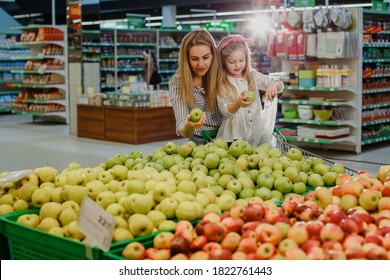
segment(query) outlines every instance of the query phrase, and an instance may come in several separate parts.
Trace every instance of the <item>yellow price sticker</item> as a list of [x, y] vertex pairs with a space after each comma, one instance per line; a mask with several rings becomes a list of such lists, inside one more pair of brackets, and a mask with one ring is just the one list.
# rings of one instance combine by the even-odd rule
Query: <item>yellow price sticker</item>
[[90, 96], [91, 95], [94, 93], [94, 87], [89, 87], [87, 88], [87, 92]]
[[77, 92], [77, 94], [81, 95], [83, 92], [83, 90], [81, 86], [77, 86], [76, 90]]
[[130, 93], [130, 87], [128, 86], [123, 86], [122, 89], [122, 93], [127, 94], [125, 93]]

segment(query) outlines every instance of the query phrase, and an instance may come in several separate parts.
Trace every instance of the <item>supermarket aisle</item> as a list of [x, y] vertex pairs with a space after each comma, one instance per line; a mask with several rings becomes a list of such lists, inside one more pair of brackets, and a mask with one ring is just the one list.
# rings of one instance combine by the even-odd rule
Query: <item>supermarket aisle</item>
[[[5, 171], [13, 171], [40, 167], [48, 164], [60, 171], [66, 167], [70, 162], [78, 162], [83, 167], [95, 166], [109, 157], [118, 153], [123, 153], [127, 154], [132, 150], [139, 150], [143, 153], [153, 153], [158, 147], [162, 147], [166, 142], [157, 142], [141, 145], [134, 145], [80, 138], [68, 134], [68, 126], [63, 124], [34, 123], [31, 116], [25, 115], [16, 115], [0, 114], [0, 172]], [[390, 164], [390, 151], [389, 142], [385, 143], [363, 147], [363, 152], [357, 156], [355, 153], [332, 150], [309, 149], [311, 152], [326, 158], [334, 162], [339, 162], [351, 169], [358, 170], [364, 169], [375, 175], [380, 166], [384, 164]], [[177, 138], [174, 142], [181, 144], [187, 140]]]

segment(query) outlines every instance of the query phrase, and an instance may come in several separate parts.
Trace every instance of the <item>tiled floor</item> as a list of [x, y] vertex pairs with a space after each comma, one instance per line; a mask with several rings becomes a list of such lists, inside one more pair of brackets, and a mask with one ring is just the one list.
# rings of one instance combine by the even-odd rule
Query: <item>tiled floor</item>
[[[127, 154], [133, 150], [140, 150], [143, 154], [152, 153], [158, 148], [163, 146], [168, 141], [151, 143], [140, 145], [134, 145], [112, 142], [101, 141], [83, 138], [79, 138], [68, 133], [69, 127], [63, 124], [58, 124], [37, 122], [33, 122], [31, 116], [25, 115], [18, 115], [0, 114], [0, 172], [5, 171], [13, 171], [33, 168], [50, 165], [60, 171], [66, 167], [70, 162], [77, 162], [83, 167], [90, 167], [97, 166], [100, 162], [104, 161], [109, 157], [118, 153], [123, 153]], [[380, 144], [371, 145], [364, 147], [362, 153], [358, 155], [352, 152], [346, 152], [333, 150], [311, 149], [306, 149], [315, 154], [326, 158], [334, 162], [340, 162], [345, 166], [356, 171], [362, 169], [374, 174], [378, 171], [379, 167], [384, 164], [390, 164], [390, 146], [388, 141]], [[173, 142], [180, 144], [185, 143], [185, 139], [177, 139]]]

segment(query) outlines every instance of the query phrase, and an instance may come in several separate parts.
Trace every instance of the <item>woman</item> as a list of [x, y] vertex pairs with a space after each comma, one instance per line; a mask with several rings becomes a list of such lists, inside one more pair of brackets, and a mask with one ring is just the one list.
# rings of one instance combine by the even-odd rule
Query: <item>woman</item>
[[[194, 142], [199, 145], [204, 144], [214, 139], [219, 128], [223, 120], [223, 116], [219, 110], [217, 103], [217, 93], [220, 86], [220, 81], [221, 69], [219, 57], [213, 37], [208, 31], [202, 29], [195, 31], [191, 31], [184, 37], [180, 47], [179, 64], [177, 71], [171, 78], [169, 84], [169, 95], [176, 119], [176, 130], [177, 134]], [[190, 113], [193, 108], [198, 108], [202, 110], [203, 114], [200, 120], [196, 122], [191, 121]]]

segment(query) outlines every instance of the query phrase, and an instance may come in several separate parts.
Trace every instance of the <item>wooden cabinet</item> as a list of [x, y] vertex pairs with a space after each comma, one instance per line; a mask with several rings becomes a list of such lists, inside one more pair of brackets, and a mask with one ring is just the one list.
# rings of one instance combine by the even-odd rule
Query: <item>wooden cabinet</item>
[[140, 144], [173, 139], [178, 138], [175, 131], [175, 120], [172, 107], [154, 108], [126, 108], [105, 106], [79, 105], [78, 106], [78, 136], [96, 139], [133, 144]]

